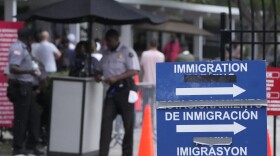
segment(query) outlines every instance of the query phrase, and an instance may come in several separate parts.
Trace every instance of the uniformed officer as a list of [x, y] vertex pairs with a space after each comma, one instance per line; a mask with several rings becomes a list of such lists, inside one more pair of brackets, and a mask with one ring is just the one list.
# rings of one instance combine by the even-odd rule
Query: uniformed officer
[[[34, 69], [32, 65], [32, 58], [29, 52], [29, 44], [31, 33], [27, 28], [23, 28], [18, 31], [18, 40], [12, 44], [9, 50], [9, 67], [10, 71], [8, 83], [7, 95], [13, 104], [14, 108], [14, 122], [13, 133], [14, 137], [13, 142], [13, 155], [26, 154], [31, 154], [40, 155], [44, 153], [40, 151], [35, 147], [38, 141], [39, 134], [39, 128], [37, 123], [38, 121], [37, 111], [33, 99], [32, 83], [35, 76], [38, 76], [37, 70]], [[25, 143], [25, 148], [23, 147]]]
[[[109, 89], [107, 91], [103, 107], [102, 122], [101, 129], [100, 150], [99, 156], [108, 156], [109, 148], [110, 140], [111, 142], [112, 126], [113, 120], [116, 118], [117, 114], [120, 114], [123, 120], [124, 125], [125, 133], [122, 146], [122, 150], [123, 156], [132, 156], [133, 150], [133, 137], [134, 115], [134, 104], [128, 102], [128, 96], [130, 90], [135, 90], [135, 85], [132, 77], [139, 72], [140, 68], [138, 59], [135, 51], [123, 45], [119, 41], [119, 33], [115, 30], [111, 29], [106, 33], [105, 38], [108, 50], [103, 53], [103, 57], [99, 66], [97, 69], [99, 71], [96, 76], [97, 81], [103, 81], [110, 85]], [[103, 77], [100, 76], [103, 75]]]

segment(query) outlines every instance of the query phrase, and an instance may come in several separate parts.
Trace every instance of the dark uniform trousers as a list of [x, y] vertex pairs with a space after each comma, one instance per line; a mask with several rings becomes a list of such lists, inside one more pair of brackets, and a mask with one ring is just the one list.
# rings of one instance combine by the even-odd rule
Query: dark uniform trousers
[[101, 132], [100, 147], [99, 156], [108, 156], [109, 150], [110, 140], [111, 142], [112, 128], [113, 122], [117, 115], [118, 114], [120, 114], [123, 120], [124, 125], [125, 133], [123, 140], [122, 149], [123, 156], [132, 156], [133, 150], [133, 137], [134, 115], [134, 104], [129, 103], [128, 100], [128, 96], [130, 88], [130, 87], [125, 86], [121, 87], [117, 86], [118, 87], [110, 87], [110, 88], [107, 92], [103, 107], [102, 121], [101, 128]]
[[38, 128], [40, 120], [39, 119], [39, 113], [35, 104], [34, 99], [33, 91], [32, 87], [32, 83], [28, 82], [24, 82], [16, 80], [9, 80], [9, 85], [7, 91], [7, 95], [12, 103], [13, 103], [14, 109], [14, 120], [13, 133], [14, 137], [13, 144], [13, 150], [15, 151], [23, 149], [24, 141], [26, 149], [34, 149], [37, 143], [39, 137], [39, 133]]

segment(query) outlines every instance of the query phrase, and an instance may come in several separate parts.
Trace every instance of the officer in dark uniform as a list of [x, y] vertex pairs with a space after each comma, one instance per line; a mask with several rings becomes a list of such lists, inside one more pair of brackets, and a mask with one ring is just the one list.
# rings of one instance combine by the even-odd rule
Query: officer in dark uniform
[[[14, 137], [13, 142], [13, 155], [26, 154], [31, 154], [40, 155], [45, 153], [40, 151], [35, 147], [38, 141], [39, 133], [39, 128], [37, 122], [39, 117], [37, 115], [38, 111], [36, 109], [35, 104], [33, 99], [33, 85], [34, 77], [38, 76], [38, 71], [33, 69], [32, 62], [32, 58], [29, 52], [30, 50], [29, 45], [31, 33], [27, 28], [23, 28], [18, 31], [18, 40], [12, 44], [9, 50], [9, 67], [10, 71], [8, 83], [7, 95], [13, 104], [14, 108], [14, 122], [13, 133]], [[25, 148], [23, 147], [25, 143]]]
[[[135, 51], [119, 43], [119, 33], [115, 30], [111, 29], [106, 33], [105, 38], [108, 50], [103, 53], [103, 57], [97, 69], [96, 81], [100, 81], [102, 80], [110, 86], [106, 94], [106, 95], [103, 107], [102, 123], [101, 128], [100, 151], [99, 156], [108, 156], [109, 148], [110, 140], [111, 142], [112, 126], [113, 120], [116, 118], [117, 114], [120, 114], [123, 120], [124, 125], [125, 133], [122, 146], [122, 150], [123, 156], [132, 156], [133, 150], [133, 137], [134, 115], [134, 104], [128, 102], [128, 96], [130, 90], [135, 90], [135, 85], [132, 77], [139, 72], [140, 68], [138, 59]], [[103, 75], [103, 77], [100, 76]]]

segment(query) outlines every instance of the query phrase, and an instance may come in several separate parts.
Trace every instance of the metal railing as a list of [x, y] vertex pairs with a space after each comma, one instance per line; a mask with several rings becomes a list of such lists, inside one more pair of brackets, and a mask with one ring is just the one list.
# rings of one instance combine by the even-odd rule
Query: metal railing
[[[240, 55], [239, 60], [249, 59], [250, 60], [260, 59], [268, 61], [268, 56], [269, 45], [273, 50], [273, 55], [271, 56], [272, 60], [268, 62], [268, 66], [277, 67], [279, 63], [278, 62], [278, 54], [277, 56], [278, 44], [280, 44], [277, 38], [280, 31], [277, 27], [278, 21], [278, 15], [277, 4], [280, 2], [276, 0], [227, 0], [228, 4], [228, 17], [225, 13], [221, 13], [220, 30], [221, 34], [220, 39], [220, 51], [221, 61], [228, 60], [233, 60], [233, 45], [240, 45]], [[233, 16], [232, 13], [232, 8], [234, 2], [239, 9], [238, 30], [233, 30], [232, 25]], [[276, 127], [277, 125], [276, 120], [276, 116], [274, 116], [273, 120], [274, 132], [273, 130], [274, 137], [273, 141], [274, 145], [274, 156], [276, 155]], [[244, 47], [249, 46], [250, 50], [250, 55], [248, 58], [244, 58]], [[233, 34], [239, 38], [233, 39]], [[244, 16], [245, 12], [249, 13], [248, 16]], [[245, 21], [244, 17], [247, 17], [247, 22]], [[247, 1], [247, 6], [243, 5]], [[261, 48], [256, 48], [256, 46], [261, 46]], [[256, 27], [257, 23], [260, 24]], [[261, 50], [261, 52], [256, 50]], [[267, 24], [270, 22], [270, 25]]]

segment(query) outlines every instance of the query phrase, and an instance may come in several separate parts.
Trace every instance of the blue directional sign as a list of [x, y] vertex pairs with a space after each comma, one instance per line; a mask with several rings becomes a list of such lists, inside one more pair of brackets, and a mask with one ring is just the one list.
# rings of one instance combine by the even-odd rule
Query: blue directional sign
[[156, 96], [157, 101], [180, 101], [207, 100], [266, 100], [266, 68], [265, 61], [217, 61], [213, 62], [171, 63], [157, 63]]
[[263, 156], [267, 155], [267, 130], [266, 107], [257, 108], [256, 106], [250, 106], [232, 107], [229, 106], [225, 107], [215, 107], [172, 109], [157, 109], [157, 150], [157, 156]]

